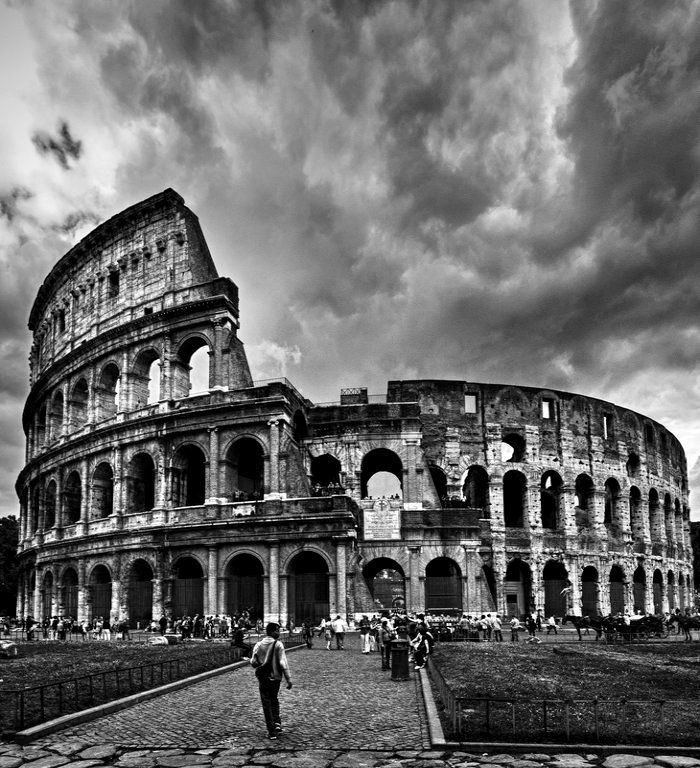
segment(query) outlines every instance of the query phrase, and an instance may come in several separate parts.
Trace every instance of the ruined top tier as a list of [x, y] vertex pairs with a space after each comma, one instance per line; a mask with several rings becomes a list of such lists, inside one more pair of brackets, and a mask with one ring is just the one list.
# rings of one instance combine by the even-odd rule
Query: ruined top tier
[[31, 311], [28, 325], [34, 336], [32, 351], [32, 370], [37, 376], [55, 361], [86, 340], [141, 316], [156, 313], [170, 306], [211, 296], [213, 292], [228, 294], [237, 318], [237, 288], [231, 281], [219, 279], [197, 218], [184, 204], [183, 199], [170, 188], [113, 216], [96, 228], [60, 259], [43, 282]]

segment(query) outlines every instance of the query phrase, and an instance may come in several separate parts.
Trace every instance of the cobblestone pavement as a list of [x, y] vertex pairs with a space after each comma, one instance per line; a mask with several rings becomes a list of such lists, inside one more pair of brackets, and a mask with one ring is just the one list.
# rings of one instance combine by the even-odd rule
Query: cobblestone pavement
[[294, 683], [292, 691], [282, 690], [280, 696], [284, 732], [275, 742], [267, 739], [254, 675], [244, 667], [84, 724], [39, 739], [29, 745], [0, 744], [0, 768], [59, 768], [95, 768], [102, 765], [123, 768], [177, 768], [189, 766], [271, 766], [275, 768], [454, 768], [621, 768], [700, 768], [700, 759], [677, 756], [656, 756], [572, 754], [477, 754], [430, 749], [418, 680], [392, 682], [388, 672], [382, 672], [377, 654], [363, 656], [356, 647], [356, 638], [351, 638], [348, 650], [327, 652], [322, 646], [289, 654]]

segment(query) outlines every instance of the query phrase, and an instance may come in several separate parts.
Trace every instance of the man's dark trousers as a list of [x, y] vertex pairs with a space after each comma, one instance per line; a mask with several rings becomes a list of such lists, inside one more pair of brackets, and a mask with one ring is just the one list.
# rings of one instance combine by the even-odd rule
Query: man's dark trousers
[[267, 728], [269, 734], [275, 734], [275, 725], [281, 725], [279, 701], [279, 692], [282, 680], [260, 679], [259, 684], [260, 695], [262, 706]]

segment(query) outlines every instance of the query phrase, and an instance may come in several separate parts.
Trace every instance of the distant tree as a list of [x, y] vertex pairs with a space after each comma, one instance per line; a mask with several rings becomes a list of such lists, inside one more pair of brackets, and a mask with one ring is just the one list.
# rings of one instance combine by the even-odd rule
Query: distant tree
[[18, 558], [17, 551], [19, 535], [19, 525], [16, 516], [0, 517], [0, 615], [14, 616], [16, 612], [17, 589], [18, 583]]

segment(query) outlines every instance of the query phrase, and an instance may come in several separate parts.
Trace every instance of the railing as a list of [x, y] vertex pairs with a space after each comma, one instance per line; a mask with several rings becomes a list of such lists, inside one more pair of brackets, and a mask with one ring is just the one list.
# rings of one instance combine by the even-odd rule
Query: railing
[[434, 663], [429, 659], [429, 672], [432, 682], [444, 708], [450, 738], [464, 742], [507, 741], [528, 743], [539, 742], [614, 743], [694, 745], [698, 739], [693, 727], [679, 728], [679, 723], [692, 723], [700, 714], [700, 700], [646, 700], [640, 701], [620, 699], [545, 699], [494, 697], [468, 697], [456, 696]]
[[[131, 667], [112, 669], [39, 685], [27, 686], [20, 689], [0, 689], [0, 700], [4, 703], [0, 710], [0, 732], [21, 730], [65, 714], [77, 712], [96, 705], [192, 676], [199, 673], [224, 666], [242, 660], [242, 649], [235, 647], [226, 647], [197, 656], [179, 657]], [[288, 648], [299, 645], [301, 640], [290, 637], [280, 641]]]

